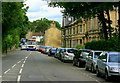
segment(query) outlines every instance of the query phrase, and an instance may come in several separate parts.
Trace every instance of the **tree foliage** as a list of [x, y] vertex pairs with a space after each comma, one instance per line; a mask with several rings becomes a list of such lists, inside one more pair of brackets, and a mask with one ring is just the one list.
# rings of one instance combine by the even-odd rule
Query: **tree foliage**
[[19, 43], [21, 37], [25, 37], [26, 34], [28, 29], [28, 17], [26, 16], [26, 12], [28, 8], [29, 7], [23, 8], [25, 5], [21, 2], [3, 2], [2, 5], [2, 45], [3, 53], [6, 49], [6, 52], [8, 48], [12, 48], [12, 46], [16, 45], [14, 46], [18, 47]]
[[[31, 22], [30, 23], [30, 27], [32, 31], [44, 33], [45, 31], [46, 30], [50, 28], [50, 23], [51, 25], [52, 20], [49, 20], [45, 18], [41, 18], [39, 21], [39, 19], [35, 21]], [[60, 29], [60, 25], [56, 20], [55, 22], [56, 26], [59, 30]]]
[[[63, 16], [72, 16], [76, 18], [77, 19], [81, 17], [85, 18], [89, 18], [97, 16], [100, 22], [101, 22], [103, 34], [104, 34], [104, 38], [107, 39], [108, 39], [108, 30], [109, 32], [110, 37], [111, 35], [111, 31], [110, 22], [111, 24], [110, 19], [106, 19], [104, 15], [108, 10], [113, 10], [113, 8], [119, 6], [118, 2], [51, 2], [50, 1], [49, 6], [58, 7], [64, 8], [65, 9], [61, 12], [65, 15]], [[107, 15], [109, 14], [108, 12]], [[108, 24], [109, 26], [106, 25]]]

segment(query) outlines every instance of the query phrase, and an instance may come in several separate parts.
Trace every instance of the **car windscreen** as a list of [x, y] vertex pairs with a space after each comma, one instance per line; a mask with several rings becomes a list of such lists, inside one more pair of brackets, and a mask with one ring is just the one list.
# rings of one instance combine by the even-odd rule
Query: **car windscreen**
[[52, 48], [51, 50], [56, 50], [56, 48]]
[[89, 52], [82, 52], [82, 56], [84, 57], [88, 56]]
[[120, 64], [120, 54], [110, 54], [109, 57], [108, 62], [119, 62]]
[[95, 52], [94, 58], [98, 58], [98, 56], [103, 52]]
[[73, 53], [77, 50], [71, 49], [67, 49], [67, 52], [69, 53]]
[[52, 47], [47, 47], [44, 49], [50, 49]]
[[27, 45], [36, 45], [36, 43], [32, 41], [27, 41]]

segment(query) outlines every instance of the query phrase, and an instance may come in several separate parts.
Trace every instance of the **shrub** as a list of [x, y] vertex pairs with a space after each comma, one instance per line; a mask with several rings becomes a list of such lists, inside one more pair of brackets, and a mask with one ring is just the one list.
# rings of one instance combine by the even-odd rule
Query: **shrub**
[[85, 47], [80, 44], [81, 45], [77, 45], [76, 48], [79, 49], [84, 49]]
[[98, 50], [107, 51], [120, 51], [120, 40], [117, 38], [111, 38], [113, 39], [105, 40], [101, 40], [89, 42], [86, 43], [85, 46], [86, 49]]

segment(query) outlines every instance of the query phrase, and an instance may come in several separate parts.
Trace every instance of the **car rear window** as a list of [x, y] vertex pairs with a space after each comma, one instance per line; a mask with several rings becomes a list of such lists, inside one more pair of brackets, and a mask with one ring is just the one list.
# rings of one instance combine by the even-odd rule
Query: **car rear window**
[[71, 49], [67, 49], [68, 54], [69, 53], [73, 53], [77, 51], [78, 50]]

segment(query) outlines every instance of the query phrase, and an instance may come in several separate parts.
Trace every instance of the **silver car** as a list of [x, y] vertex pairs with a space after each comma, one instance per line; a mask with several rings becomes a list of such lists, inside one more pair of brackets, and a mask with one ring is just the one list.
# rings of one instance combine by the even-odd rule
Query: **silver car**
[[64, 50], [61, 55], [61, 61], [65, 62], [66, 61], [73, 61], [73, 57], [75, 56], [74, 53], [77, 49], [71, 48], [64, 48]]
[[105, 53], [101, 53], [99, 57], [98, 57], [96, 69], [96, 74], [97, 76], [101, 76], [101, 75], [105, 76], [106, 81], [109, 81], [112, 75], [113, 76], [120, 76], [120, 52], [103, 52]]
[[98, 56], [104, 51], [99, 51], [91, 50], [93, 51], [89, 52], [88, 56], [86, 57], [86, 61], [85, 68], [86, 70], [90, 70], [92, 72], [96, 72], [96, 68]]

